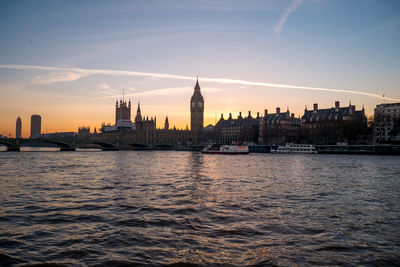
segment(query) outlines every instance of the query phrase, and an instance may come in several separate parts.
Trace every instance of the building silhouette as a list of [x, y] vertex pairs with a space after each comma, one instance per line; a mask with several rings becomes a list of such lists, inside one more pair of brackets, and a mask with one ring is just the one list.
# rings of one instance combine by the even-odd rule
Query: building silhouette
[[377, 143], [390, 143], [395, 142], [400, 143], [400, 103], [390, 103], [388, 104], [383, 104], [377, 105], [374, 111], [374, 141]]
[[286, 112], [282, 112], [278, 106], [276, 109], [276, 113], [269, 113], [266, 108], [264, 114], [260, 121], [259, 132], [259, 144], [268, 145], [277, 145], [294, 142], [299, 142], [298, 135], [298, 131], [301, 125], [301, 121], [299, 118], [295, 118], [294, 114], [289, 112], [289, 107]]
[[202, 140], [204, 117], [204, 99], [201, 93], [201, 89], [197, 79], [193, 95], [190, 100], [191, 122], [191, 131], [187, 125], [185, 129], [178, 129], [170, 124], [168, 116], [166, 116], [163, 129], [156, 129], [156, 117], [143, 116], [139, 101], [137, 108], [136, 115], [133, 122], [131, 120], [131, 101], [126, 102], [123, 98], [115, 103], [115, 125], [103, 123], [100, 129], [100, 134], [88, 134], [87, 138], [84, 133], [84, 129], [79, 129], [82, 139], [89, 139], [95, 141], [102, 141], [122, 143], [134, 145], [158, 145], [162, 144], [179, 145], [185, 145], [191, 142], [195, 144], [201, 144]]
[[360, 110], [356, 110], [356, 107], [350, 103], [348, 107], [340, 107], [339, 101], [336, 101], [334, 107], [323, 109], [318, 109], [318, 104], [314, 103], [313, 110], [307, 110], [307, 106], [305, 109], [304, 114], [301, 119], [302, 130], [300, 133], [300, 138], [306, 142], [316, 144], [335, 144], [340, 143], [353, 144], [366, 143], [370, 142], [370, 137], [367, 131], [367, 119], [366, 119], [364, 107]]
[[41, 134], [41, 116], [39, 115], [32, 115], [31, 118], [31, 133], [30, 137], [33, 138], [39, 138]]
[[21, 118], [19, 116], [16, 121], [16, 138], [19, 139], [21, 138], [22, 124]]
[[215, 141], [219, 144], [226, 144], [228, 145], [234, 143], [244, 143], [248, 144], [253, 143], [257, 143], [259, 134], [259, 122], [260, 120], [258, 112], [256, 118], [253, 118], [250, 110], [247, 117], [242, 117], [242, 112], [239, 112], [239, 116], [235, 119], [232, 118], [232, 114], [230, 112], [228, 119], [225, 120], [222, 113], [220, 119], [215, 127]]
[[198, 144], [202, 143], [202, 135], [204, 119], [204, 101], [199, 84], [197, 78], [196, 84], [194, 89], [194, 93], [191, 98], [190, 102], [191, 124], [191, 131], [192, 141], [194, 144]]
[[137, 142], [147, 144], [156, 142], [156, 118], [151, 117], [150, 120], [148, 116], [145, 117], [141, 115], [140, 103], [138, 103], [137, 113], [135, 119], [136, 138]]
[[116, 115], [115, 124], [118, 124], [118, 121], [121, 120], [131, 120], [131, 103], [130, 99], [128, 103], [123, 99], [121, 99], [118, 104], [118, 99], [116, 102]]
[[164, 126], [164, 130], [169, 130], [169, 124], [168, 117], [167, 115], [165, 121]]

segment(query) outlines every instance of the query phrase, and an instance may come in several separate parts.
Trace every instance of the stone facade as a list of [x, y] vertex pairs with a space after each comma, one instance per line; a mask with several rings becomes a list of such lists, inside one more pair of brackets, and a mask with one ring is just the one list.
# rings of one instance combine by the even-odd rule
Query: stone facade
[[215, 140], [217, 144], [221, 144], [244, 143], [249, 144], [258, 142], [259, 130], [259, 113], [257, 113], [257, 117], [253, 119], [250, 110], [247, 117], [242, 117], [241, 111], [238, 116], [236, 120], [232, 118], [232, 114], [230, 112], [228, 119], [225, 120], [222, 113], [220, 119], [215, 127]]
[[374, 111], [374, 141], [377, 143], [396, 142], [400, 142], [400, 103], [391, 103], [389, 104], [383, 104], [377, 105]]
[[269, 114], [267, 109], [265, 110], [264, 115], [260, 120], [259, 135], [259, 144], [268, 145], [278, 145], [288, 143], [295, 143], [299, 142], [299, 136], [298, 132], [301, 126], [301, 122], [299, 118], [295, 118], [293, 112], [292, 115], [288, 109], [286, 112], [280, 113], [280, 107], [276, 108], [276, 113]]
[[339, 101], [336, 101], [334, 107], [325, 109], [318, 109], [318, 104], [314, 104], [313, 110], [309, 110], [305, 109], [304, 114], [301, 119], [302, 129], [300, 133], [300, 139], [307, 143], [320, 144], [334, 144], [341, 143], [352, 144], [369, 143], [370, 141], [367, 128], [367, 121], [364, 108], [357, 111], [354, 105], [349, 104], [347, 107], [340, 107]]

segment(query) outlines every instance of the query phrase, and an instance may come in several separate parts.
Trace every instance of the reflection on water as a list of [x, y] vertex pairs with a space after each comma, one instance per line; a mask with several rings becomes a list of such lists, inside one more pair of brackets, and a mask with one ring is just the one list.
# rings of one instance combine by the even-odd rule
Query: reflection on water
[[0, 153], [0, 263], [6, 265], [46, 262], [76, 265], [103, 265], [192, 263], [207, 266], [211, 264], [256, 265], [344, 265], [400, 265], [400, 253], [400, 157], [378, 156], [318, 155], [272, 155], [268, 154], [232, 155], [206, 155], [194, 152], [154, 151], [121, 151], [90, 153]]

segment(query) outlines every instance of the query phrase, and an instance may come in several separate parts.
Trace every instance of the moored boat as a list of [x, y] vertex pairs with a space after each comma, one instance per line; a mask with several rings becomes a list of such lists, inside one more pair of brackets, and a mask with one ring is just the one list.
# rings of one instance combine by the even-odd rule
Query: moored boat
[[60, 147], [45, 147], [27, 146], [21, 146], [20, 149], [21, 152], [55, 152], [60, 151]]
[[249, 154], [249, 151], [248, 146], [227, 145], [210, 145], [202, 150], [201, 153], [210, 154]]
[[8, 147], [4, 145], [0, 144], [0, 152], [4, 152], [8, 150]]
[[276, 149], [271, 149], [271, 153], [290, 154], [315, 154], [318, 152], [317, 151], [313, 145], [307, 144], [298, 144], [288, 143], [284, 146], [280, 146]]
[[58, 145], [51, 143], [47, 142], [35, 141], [31, 141], [33, 142], [29, 142], [22, 144], [22, 146], [18, 149], [22, 152], [56, 152], [61, 150], [61, 149]]
[[76, 151], [79, 152], [98, 152], [103, 150], [100, 148], [76, 148]]
[[98, 152], [103, 151], [103, 149], [100, 145], [96, 144], [82, 144], [76, 148], [76, 151], [79, 152]]

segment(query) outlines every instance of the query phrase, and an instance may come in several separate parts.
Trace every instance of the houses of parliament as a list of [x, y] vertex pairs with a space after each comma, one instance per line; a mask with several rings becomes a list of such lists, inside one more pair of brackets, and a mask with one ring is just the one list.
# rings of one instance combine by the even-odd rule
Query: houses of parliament
[[[202, 142], [204, 115], [204, 99], [201, 93], [201, 89], [197, 78], [193, 94], [190, 101], [190, 107], [191, 119], [190, 130], [187, 125], [185, 129], [178, 129], [175, 127], [171, 128], [169, 123], [168, 116], [166, 116], [163, 128], [157, 129], [156, 125], [157, 121], [156, 117], [143, 116], [141, 111], [140, 102], [138, 104], [134, 121], [131, 120], [131, 115], [132, 105], [130, 100], [127, 102], [124, 98], [116, 101], [115, 108], [115, 125], [102, 123], [101, 133], [87, 136], [90, 139], [100, 141], [111, 141], [119, 143], [154, 144], [180, 144], [184, 145], [189, 144], [201, 144]], [[80, 128], [80, 134], [85, 132], [85, 128]]]
[[[276, 145], [288, 143], [308, 143], [324, 145], [330, 145], [339, 143], [354, 144], [369, 144], [372, 140], [371, 130], [368, 126], [364, 108], [358, 110], [350, 102], [348, 106], [341, 106], [337, 100], [334, 107], [319, 109], [316, 102], [311, 110], [305, 108], [303, 117], [296, 118], [289, 110], [282, 112], [278, 106], [275, 113], [269, 113], [266, 108], [262, 116], [258, 111], [256, 116], [252, 116], [250, 110], [247, 116], [243, 116], [241, 111], [236, 119], [230, 114], [226, 120], [221, 113], [221, 119], [214, 126], [210, 125], [204, 128], [204, 101], [199, 83], [197, 79], [190, 102], [190, 128], [182, 129], [170, 128], [168, 116], [166, 116], [163, 128], [156, 129], [156, 118], [143, 116], [139, 102], [137, 107], [135, 119], [131, 120], [132, 103], [123, 98], [115, 103], [115, 124], [102, 124], [101, 133], [91, 134], [88, 128], [81, 138], [101, 142], [111, 142], [121, 146], [121, 144], [142, 144], [148, 146], [166, 144], [175, 146], [198, 145], [206, 143], [228, 144], [239, 143], [255, 145]], [[79, 134], [84, 133], [86, 129], [79, 128]]]

